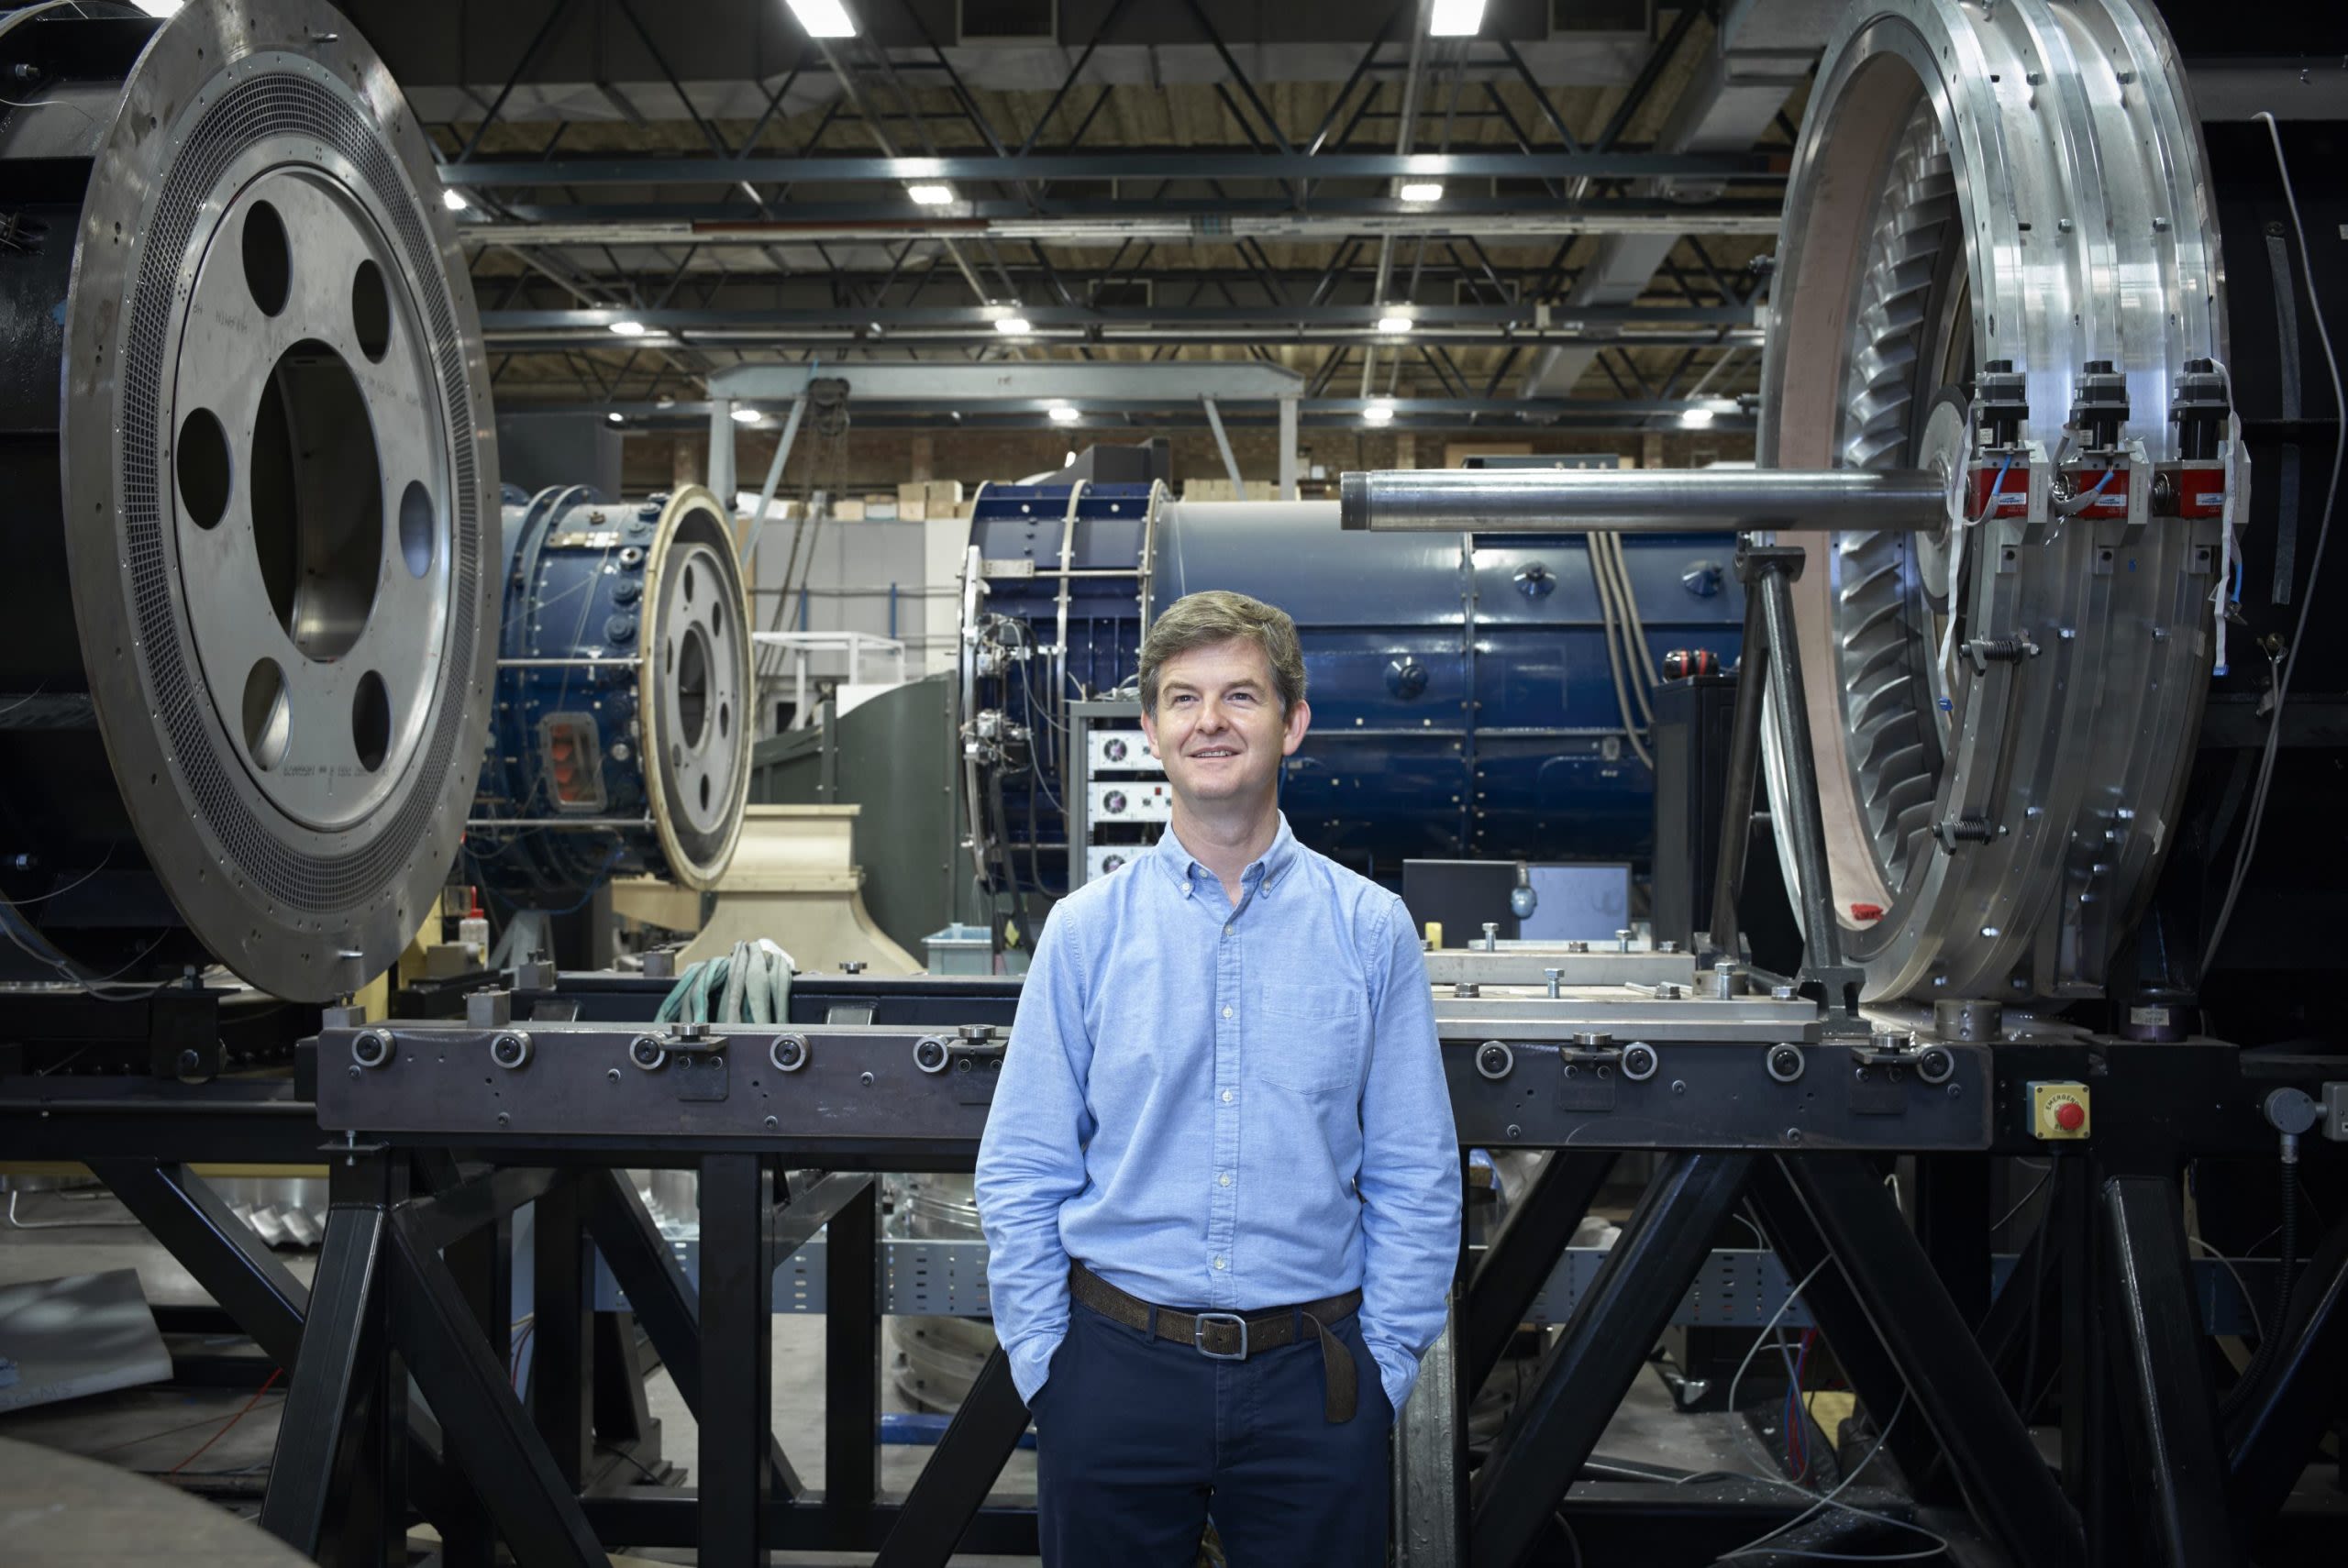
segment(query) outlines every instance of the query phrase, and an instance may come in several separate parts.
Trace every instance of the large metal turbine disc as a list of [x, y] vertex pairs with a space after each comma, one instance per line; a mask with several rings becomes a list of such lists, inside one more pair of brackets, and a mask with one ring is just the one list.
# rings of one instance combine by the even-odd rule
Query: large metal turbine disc
[[[262, 989], [309, 1000], [351, 990], [387, 966], [418, 926], [450, 867], [482, 756], [493, 668], [495, 584], [482, 559], [498, 493], [475, 309], [425, 141], [393, 80], [348, 20], [316, 0], [192, 4], [156, 28], [125, 6], [83, 3], [22, 11], [0, 25], [0, 52], [44, 93], [69, 91], [111, 49], [117, 76], [83, 134], [88, 171], [77, 221], [51, 226], [44, 243], [72, 257], [55, 350], [63, 359], [57, 485], [79, 665], [60, 650], [108, 760], [117, 801], [90, 811], [79, 851], [117, 871], [149, 869], [198, 944]], [[95, 967], [59, 925], [27, 909], [70, 973]], [[62, 115], [23, 134], [64, 133]]]
[[[2125, 374], [2132, 414], [2121, 434], [2155, 462], [2178, 455], [2170, 400], [2187, 359], [2227, 359], [2215, 217], [2203, 150], [2171, 43], [2156, 17], [2125, 0], [2010, 0], [1986, 9], [1945, 0], [1867, 0], [1844, 18], [1821, 66], [1795, 160], [1764, 371], [1759, 454], [1763, 466], [1961, 469], [1968, 457], [1965, 394], [1980, 365], [2005, 359], [2027, 374], [2028, 437], [2057, 455], [2077, 379], [2088, 361], [2110, 359]], [[2212, 657], [2211, 597], [2221, 565], [2220, 525], [2157, 518], [2147, 527], [2057, 517], [2037, 527], [1995, 520], [1934, 535], [1788, 536], [1811, 548], [1795, 602], [1837, 914], [1869, 996], [2066, 997], [2099, 993], [2113, 946], [2143, 900], [2169, 841]], [[1978, 668], [1961, 654], [1967, 639], [2019, 637], [2039, 649], [2022, 663]], [[1785, 812], [1784, 768], [1773, 745], [1767, 763], [1772, 799]], [[2229, 483], [2229, 520], [2241, 512], [2240, 472]], [[1944, 840], [1959, 821], [1989, 836]]]

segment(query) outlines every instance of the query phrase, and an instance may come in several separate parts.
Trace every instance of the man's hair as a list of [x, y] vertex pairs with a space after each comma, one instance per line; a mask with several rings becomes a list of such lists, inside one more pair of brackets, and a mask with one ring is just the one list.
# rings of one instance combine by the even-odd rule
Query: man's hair
[[1143, 641], [1139, 657], [1140, 694], [1144, 711], [1155, 716], [1162, 671], [1168, 661], [1184, 653], [1234, 640], [1250, 641], [1262, 650], [1268, 663], [1283, 716], [1292, 712], [1306, 694], [1306, 670], [1294, 623], [1286, 612], [1248, 596], [1226, 591], [1208, 591], [1187, 595], [1167, 608], [1157, 618]]

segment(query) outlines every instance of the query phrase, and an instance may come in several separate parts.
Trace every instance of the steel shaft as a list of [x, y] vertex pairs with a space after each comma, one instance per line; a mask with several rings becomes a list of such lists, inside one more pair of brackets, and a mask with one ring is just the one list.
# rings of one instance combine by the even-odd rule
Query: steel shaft
[[1538, 533], [1594, 530], [1639, 533], [1802, 528], [1834, 530], [1926, 530], [1938, 526], [1946, 516], [1945, 486], [1940, 476], [1922, 470], [1622, 469], [1348, 471], [1341, 479], [1341, 524], [1346, 530]]

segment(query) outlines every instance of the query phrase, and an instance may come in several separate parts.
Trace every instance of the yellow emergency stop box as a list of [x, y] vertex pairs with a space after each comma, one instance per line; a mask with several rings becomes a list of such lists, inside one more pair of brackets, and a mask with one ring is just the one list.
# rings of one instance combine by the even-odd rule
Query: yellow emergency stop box
[[2077, 1141], [2088, 1139], [2091, 1132], [2091, 1110], [2088, 1088], [2085, 1084], [2073, 1081], [2043, 1081], [2029, 1084], [2032, 1099], [2032, 1129], [2033, 1136], [2043, 1141]]

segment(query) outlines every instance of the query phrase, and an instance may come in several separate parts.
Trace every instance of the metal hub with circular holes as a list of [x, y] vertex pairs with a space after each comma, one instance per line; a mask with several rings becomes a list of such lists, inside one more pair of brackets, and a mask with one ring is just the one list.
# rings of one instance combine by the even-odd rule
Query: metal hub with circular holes
[[83, 984], [130, 980], [215, 955], [260, 988], [305, 1000], [352, 991], [388, 966], [420, 924], [453, 862], [485, 730], [494, 604], [482, 554], [496, 491], [477, 316], [426, 142], [382, 63], [345, 17], [316, 0], [187, 5], [162, 21], [117, 0], [17, 8], [0, 20], [0, 66], [13, 90], [0, 129], [0, 195], [17, 236], [0, 287], [0, 319], [19, 370], [6, 395], [11, 431], [55, 431], [54, 447], [20, 442], [8, 467], [9, 501], [31, 551], [0, 586], [11, 651], [0, 663], [0, 916], [6, 973]]
[[474, 879], [514, 906], [543, 910], [567, 907], [610, 876], [652, 874], [699, 890], [711, 887], [730, 863], [747, 803], [753, 686], [746, 591], [727, 524], [713, 494], [696, 486], [639, 502], [607, 502], [587, 487], [553, 488], [506, 508], [506, 536], [511, 556], [492, 750], [466, 842]]
[[[1980, 366], [2009, 359], [2025, 377], [2025, 437], [2059, 461], [2076, 383], [2089, 360], [2111, 360], [2125, 378], [2131, 411], [2121, 435], [2154, 463], [2178, 455], [2171, 393], [2187, 359], [2226, 359], [2223, 299], [2205, 157], [2173, 48], [2156, 15], [2131, 0], [1967, 6], [1954, 0], [1863, 0], [1840, 24], [1822, 62], [1794, 162], [1764, 372], [1759, 460], [1770, 467], [1919, 469], [1961, 475], [1973, 454], [1970, 391]], [[2052, 998], [2095, 995], [2174, 834], [2186, 761], [2212, 657], [2211, 598], [2221, 564], [2221, 523], [2093, 521], [2050, 513], [2044, 521], [1966, 521], [1933, 532], [1781, 536], [1809, 547], [1809, 569], [1794, 588], [1797, 625], [1836, 911], [1847, 955], [1866, 970], [1866, 996]], [[2032, 656], [1988, 668], [1963, 652], [1979, 638], [2027, 644]], [[1785, 770], [1773, 738], [1765, 762], [1773, 799], [1785, 810]]]

